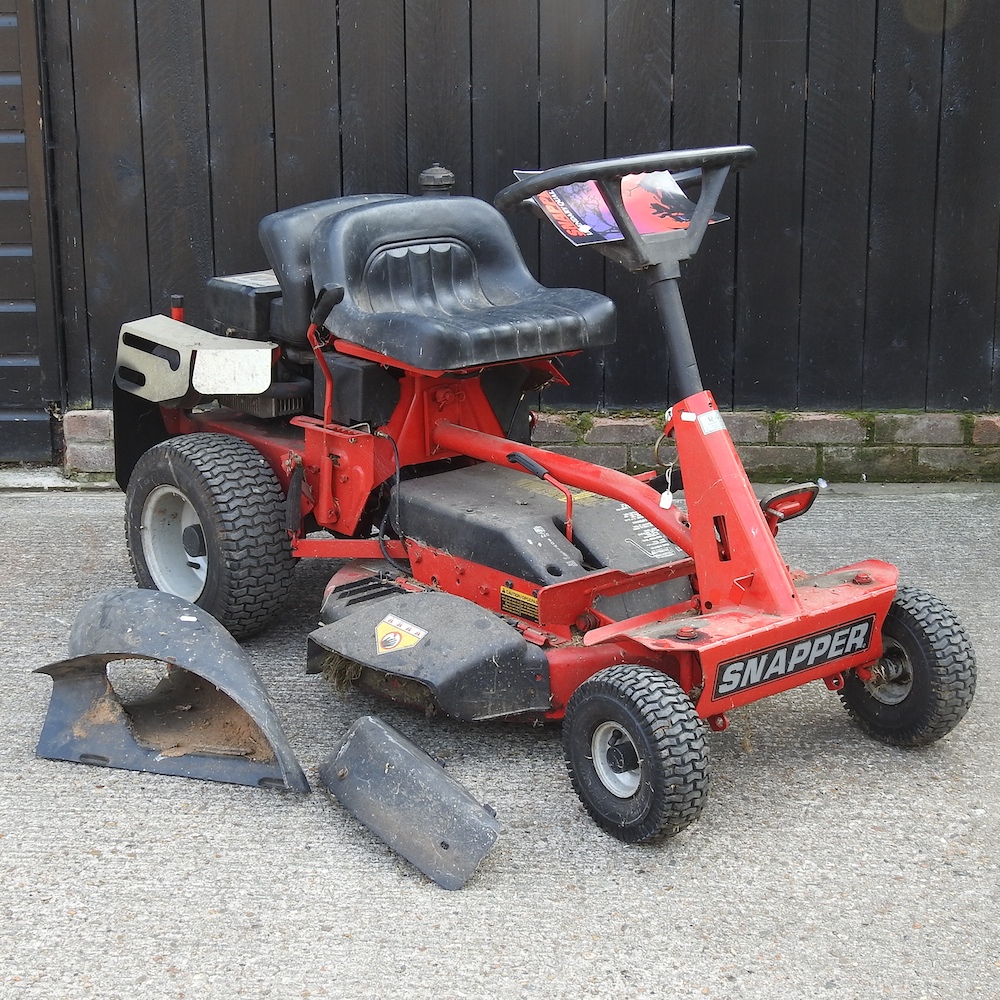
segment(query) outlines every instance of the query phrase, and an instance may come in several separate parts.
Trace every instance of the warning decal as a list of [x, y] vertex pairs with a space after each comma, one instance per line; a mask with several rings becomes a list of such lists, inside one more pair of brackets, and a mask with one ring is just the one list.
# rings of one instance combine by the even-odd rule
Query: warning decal
[[375, 632], [377, 654], [382, 654], [413, 647], [427, 634], [426, 630], [388, 613], [377, 625]]
[[539, 610], [537, 597], [510, 587], [502, 586], [500, 590], [500, 606], [502, 612], [515, 615], [535, 622], [539, 622]]

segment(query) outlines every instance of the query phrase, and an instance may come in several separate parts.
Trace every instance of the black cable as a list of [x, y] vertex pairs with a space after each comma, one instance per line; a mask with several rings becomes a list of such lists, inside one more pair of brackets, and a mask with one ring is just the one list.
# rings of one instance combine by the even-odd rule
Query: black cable
[[[381, 431], [377, 431], [376, 436], [384, 438], [390, 442], [394, 454], [395, 468], [392, 479], [394, 483], [395, 494], [394, 498], [396, 530], [401, 541], [405, 541], [400, 525], [399, 508], [399, 490], [401, 478], [401, 469], [399, 452], [395, 440], [389, 435]], [[379, 526], [378, 539], [379, 547], [384, 559], [400, 573], [409, 576], [411, 572], [410, 568], [397, 561], [389, 554], [386, 543], [386, 529], [389, 522], [390, 506], [388, 503]]]

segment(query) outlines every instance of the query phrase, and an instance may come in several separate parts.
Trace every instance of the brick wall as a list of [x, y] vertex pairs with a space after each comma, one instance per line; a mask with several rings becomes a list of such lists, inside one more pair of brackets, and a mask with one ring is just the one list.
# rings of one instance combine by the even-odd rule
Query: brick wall
[[[812, 413], [727, 412], [722, 414], [750, 476], [760, 481], [808, 480], [822, 477], [832, 481], [928, 481], [958, 479], [1000, 480], [1000, 416], [950, 413], [866, 413], [860, 414]], [[598, 416], [587, 413], [539, 413], [533, 441], [547, 448], [621, 469], [636, 471], [655, 466], [654, 448], [663, 424], [655, 417]], [[674, 453], [670, 446], [663, 446], [660, 456], [667, 462]]]
[[[751, 477], [761, 482], [825, 478], [830, 481], [941, 481], [957, 479], [1000, 481], [1000, 414], [975, 415], [952, 413], [868, 413], [855, 415], [828, 413], [726, 412], [723, 416]], [[540, 412], [534, 434], [535, 444], [614, 468], [635, 471], [655, 467], [654, 449], [663, 424], [654, 417], [595, 415], [590, 413]], [[71, 473], [103, 474], [113, 471], [112, 421], [109, 410], [67, 412], [63, 421], [65, 469]], [[667, 444], [661, 448], [661, 457], [668, 462], [675, 452]]]

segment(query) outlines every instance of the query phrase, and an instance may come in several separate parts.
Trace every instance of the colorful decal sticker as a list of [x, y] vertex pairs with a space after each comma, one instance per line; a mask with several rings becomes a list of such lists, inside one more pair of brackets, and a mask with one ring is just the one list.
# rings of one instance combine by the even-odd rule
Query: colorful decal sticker
[[377, 625], [375, 632], [377, 654], [379, 655], [413, 647], [427, 634], [426, 630], [388, 613]]
[[[596, 180], [588, 180], [557, 187], [540, 193], [532, 199], [542, 210], [563, 236], [576, 246], [623, 240], [622, 232]], [[667, 170], [625, 175], [620, 181], [623, 206], [640, 236], [688, 228], [696, 207]], [[539, 171], [514, 170], [515, 178], [522, 180], [535, 176]], [[709, 219], [710, 223], [726, 221], [728, 216], [717, 212]]]

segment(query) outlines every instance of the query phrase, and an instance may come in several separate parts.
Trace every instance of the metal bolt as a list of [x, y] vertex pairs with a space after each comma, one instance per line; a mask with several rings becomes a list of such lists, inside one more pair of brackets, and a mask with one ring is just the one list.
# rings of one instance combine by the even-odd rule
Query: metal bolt
[[873, 583], [873, 578], [869, 573], [863, 572], [858, 572], [853, 578], [853, 583], [857, 585], [869, 585]]
[[677, 629], [675, 635], [677, 639], [686, 640], [691, 640], [697, 638], [698, 632], [696, 628], [690, 625], [683, 625]]

